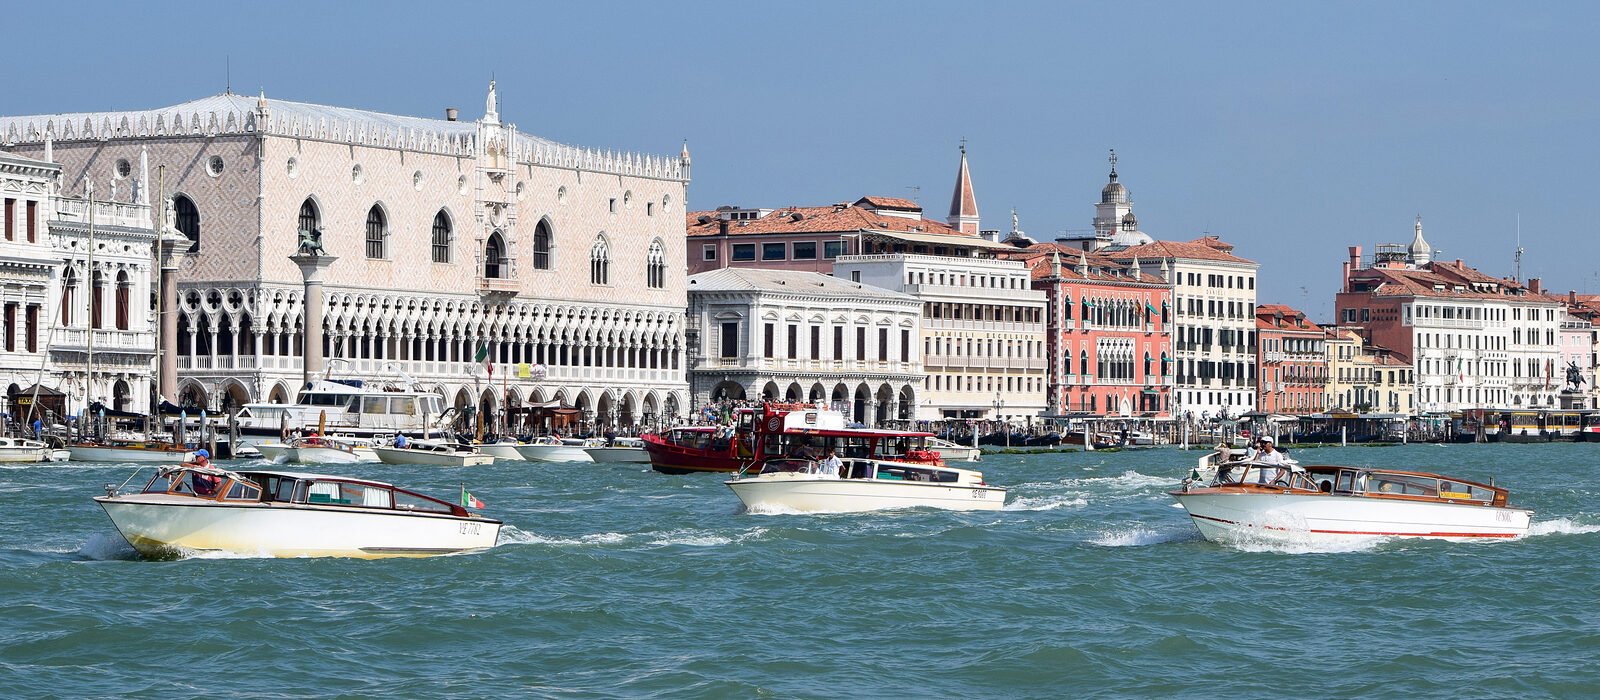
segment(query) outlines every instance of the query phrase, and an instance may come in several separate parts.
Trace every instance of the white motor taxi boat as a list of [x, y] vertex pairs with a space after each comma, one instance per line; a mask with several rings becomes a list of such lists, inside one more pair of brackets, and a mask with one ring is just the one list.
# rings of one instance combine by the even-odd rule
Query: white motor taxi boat
[[[162, 558], [195, 551], [280, 557], [325, 556], [369, 558], [430, 556], [482, 550], [495, 546], [502, 522], [469, 512], [465, 507], [379, 482], [337, 476], [281, 471], [233, 471], [187, 465], [160, 468], [139, 493], [120, 493], [120, 487], [108, 484], [106, 496], [94, 497], [129, 544], [146, 557]], [[463, 501], [472, 500], [463, 488]]]
[[551, 436], [543, 436], [518, 446], [517, 450], [524, 460], [546, 462], [594, 462], [593, 458], [585, 451], [590, 446], [587, 441], [574, 439], [565, 440]]
[[41, 441], [15, 437], [0, 437], [0, 463], [36, 463], [41, 462], [64, 461], [70, 458], [70, 451], [62, 449], [54, 449]]
[[618, 437], [602, 441], [600, 446], [587, 447], [583, 449], [595, 463], [650, 463], [650, 458], [644, 447], [644, 441], [638, 438], [624, 437]]
[[935, 437], [927, 437], [926, 442], [926, 449], [938, 454], [943, 461], [960, 461], [975, 462], [981, 460], [982, 453], [981, 448], [959, 444], [954, 442]]
[[856, 512], [916, 507], [928, 507], [955, 510], [999, 510], [1005, 505], [1006, 489], [984, 483], [982, 473], [976, 470], [868, 459], [842, 459], [842, 467], [837, 475], [824, 473], [817, 461], [802, 459], [771, 459], [764, 462], [760, 474], [743, 475], [725, 482], [750, 511]]
[[382, 462], [389, 464], [466, 467], [492, 464], [496, 458], [476, 449], [473, 445], [436, 440], [409, 440], [405, 447], [377, 446], [371, 447]]
[[1518, 537], [1527, 534], [1533, 511], [1508, 505], [1508, 491], [1504, 488], [1431, 473], [1365, 467], [1273, 465], [1246, 461], [1224, 463], [1210, 481], [1190, 477], [1180, 490], [1171, 492], [1207, 540], [1222, 542], [1266, 540], [1302, 541], [1346, 541], [1385, 537], [1429, 538], [1453, 540]]
[[343, 435], [331, 435], [320, 437], [297, 437], [288, 443], [265, 442], [254, 445], [264, 458], [277, 463], [321, 464], [376, 463], [381, 461], [373, 449], [372, 439]]
[[480, 452], [494, 457], [496, 461], [525, 461], [518, 449], [522, 444], [511, 440], [503, 440], [491, 443], [479, 443], [474, 445]]
[[194, 452], [185, 448], [157, 442], [121, 442], [89, 443], [69, 443], [70, 458], [74, 461], [86, 462], [143, 463], [168, 463], [193, 460]]

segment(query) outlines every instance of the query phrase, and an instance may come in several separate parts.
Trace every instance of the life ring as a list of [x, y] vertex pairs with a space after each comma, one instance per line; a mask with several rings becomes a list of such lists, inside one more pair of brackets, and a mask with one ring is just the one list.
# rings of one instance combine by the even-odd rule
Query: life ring
[[782, 432], [783, 422], [781, 416], [770, 416], [766, 422], [766, 430], [770, 433]]

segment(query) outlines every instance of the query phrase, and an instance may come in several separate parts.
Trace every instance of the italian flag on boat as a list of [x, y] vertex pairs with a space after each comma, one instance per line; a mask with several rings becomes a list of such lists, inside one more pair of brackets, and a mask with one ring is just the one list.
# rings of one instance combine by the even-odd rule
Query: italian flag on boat
[[468, 508], [481, 509], [485, 507], [484, 503], [466, 490], [464, 484], [461, 487], [461, 502], [462, 506]]

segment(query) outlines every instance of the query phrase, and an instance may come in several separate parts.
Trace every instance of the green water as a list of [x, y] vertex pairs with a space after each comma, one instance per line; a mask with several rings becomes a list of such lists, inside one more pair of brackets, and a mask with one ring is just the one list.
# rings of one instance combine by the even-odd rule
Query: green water
[[0, 469], [0, 697], [775, 697], [1592, 697], [1600, 694], [1600, 556], [1600, 444], [1301, 449], [1301, 461], [1429, 468], [1510, 486], [1514, 503], [1536, 509], [1534, 535], [1511, 542], [1384, 541], [1326, 551], [1298, 544], [1241, 550], [1204, 542], [1166, 494], [1200, 453], [1169, 450], [990, 456], [982, 465], [990, 482], [1012, 487], [1007, 510], [995, 513], [909, 512], [818, 516], [745, 514], [717, 475], [671, 477], [625, 466], [507, 464], [466, 470], [371, 465], [341, 470], [452, 497], [462, 481], [508, 526], [498, 547], [482, 554], [417, 560], [284, 560], [200, 557], [168, 562], [139, 562], [90, 498], [132, 471], [125, 465], [55, 465]]

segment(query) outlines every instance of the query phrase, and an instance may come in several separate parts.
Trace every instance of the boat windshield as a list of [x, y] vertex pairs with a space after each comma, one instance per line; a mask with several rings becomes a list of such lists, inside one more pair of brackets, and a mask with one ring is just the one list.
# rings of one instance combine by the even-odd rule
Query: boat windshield
[[760, 474], [783, 473], [814, 473], [816, 469], [816, 464], [813, 460], [801, 459], [769, 459], [764, 462]]
[[1252, 484], [1310, 490], [1318, 490], [1318, 487], [1304, 471], [1295, 469], [1288, 465], [1264, 465], [1248, 462], [1234, 464], [1229, 469], [1218, 472], [1218, 482], [1225, 484]]
[[187, 469], [162, 470], [146, 484], [143, 493], [167, 493], [209, 499], [224, 497], [228, 500], [240, 500], [255, 501], [260, 500], [261, 490], [253, 484], [246, 481], [232, 480], [222, 474], [201, 472]]

